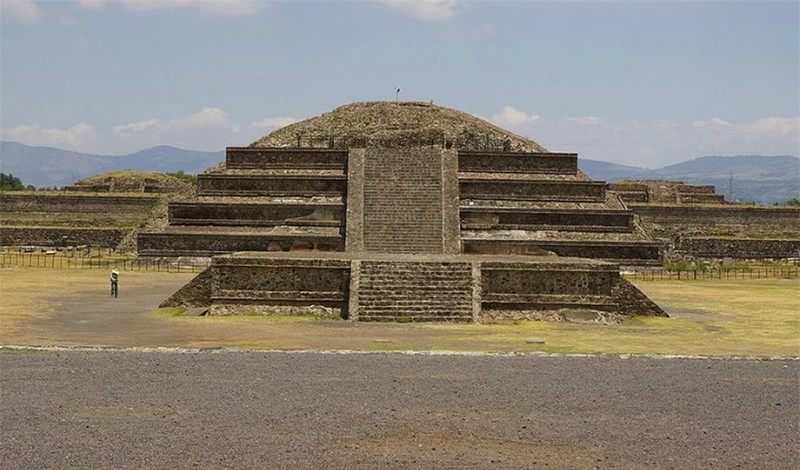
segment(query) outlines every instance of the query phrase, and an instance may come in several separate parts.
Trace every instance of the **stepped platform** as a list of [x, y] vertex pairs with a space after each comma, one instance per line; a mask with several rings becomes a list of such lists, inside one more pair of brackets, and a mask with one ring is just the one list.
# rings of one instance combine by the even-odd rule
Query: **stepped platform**
[[658, 264], [659, 244], [650, 242], [620, 198], [604, 182], [594, 181], [578, 170], [576, 153], [550, 153], [537, 144], [461, 113], [422, 103], [365, 103], [347, 106], [317, 118], [287, 126], [245, 148], [228, 147], [224, 167], [199, 177], [197, 202], [170, 205], [168, 227], [164, 233], [144, 233], [139, 238], [140, 253], [146, 256], [214, 256], [211, 269], [173, 297], [172, 303], [190, 298], [193, 289], [211, 292], [210, 313], [308, 314], [335, 315], [362, 321], [435, 321], [464, 322], [501, 319], [570, 319], [567, 311], [602, 321], [627, 312], [664, 314], [642, 300], [642, 294], [618, 276], [619, 264]]
[[344, 205], [339, 203], [300, 202], [284, 203], [277, 202], [259, 203], [197, 202], [199, 203], [174, 203], [169, 206], [169, 221], [173, 225], [254, 226], [277, 226], [281, 225], [294, 226], [341, 227], [344, 223]]
[[491, 200], [538, 201], [600, 202], [605, 201], [607, 184], [603, 182], [567, 180], [539, 179], [518, 177], [494, 178], [481, 177], [459, 174], [459, 191], [462, 199], [487, 199]]
[[647, 192], [637, 191], [627, 191], [617, 190], [612, 187], [610, 189], [614, 191], [625, 203], [645, 203], [649, 201], [649, 197]]
[[37, 191], [39, 192], [0, 192], [0, 213], [4, 214], [37, 212], [46, 213], [94, 213], [103, 212], [113, 214], [117, 213], [146, 215], [160, 199], [156, 196], [128, 196], [113, 194], [103, 195]]
[[242, 147], [227, 147], [226, 152], [226, 166], [227, 170], [246, 169], [304, 169], [327, 170], [338, 170], [344, 172], [346, 168], [348, 152], [344, 150], [339, 150], [308, 148], [264, 148]]
[[391, 255], [305, 252], [301, 253], [238, 253], [214, 257], [211, 266], [210, 314], [257, 314], [276, 315], [307, 314], [336, 315], [358, 321], [426, 321], [473, 322], [546, 316], [565, 310], [593, 315], [618, 312], [617, 290], [620, 279], [617, 265], [598, 261], [550, 256], [530, 257], [491, 255]]
[[307, 228], [275, 227], [270, 229], [262, 227], [176, 226], [172, 226], [163, 232], [141, 232], [137, 240], [139, 254], [143, 256], [160, 257], [171, 257], [182, 256], [205, 257], [240, 251], [342, 251], [344, 247], [344, 238], [338, 228], [312, 227]]
[[682, 204], [724, 204], [725, 200], [723, 195], [700, 193], [691, 193], [678, 192], [678, 202]]
[[48, 191], [34, 192], [0, 192], [0, 245], [30, 245], [48, 247], [57, 247], [81, 245], [116, 249], [128, 234], [139, 227], [150, 215], [159, 202], [159, 197], [139, 195], [128, 195], [116, 193], [96, 194]]
[[500, 173], [536, 174], [576, 174], [578, 170], [577, 163], [577, 154], [568, 153], [498, 152], [458, 151], [458, 172], [476, 172], [483, 173], [487, 172]]
[[573, 239], [555, 238], [562, 236], [555, 232], [552, 236], [539, 238], [518, 236], [514, 237], [494, 237], [490, 234], [478, 236], [468, 234], [462, 235], [462, 249], [464, 253], [477, 254], [539, 255], [543, 252], [550, 252], [558, 256], [595, 259], [615, 263], [626, 266], [649, 265], [660, 265], [662, 245], [658, 242], [633, 239], [613, 240], [605, 239]]
[[489, 229], [504, 230], [545, 230], [550, 231], [613, 232], [629, 233], [634, 229], [633, 212], [629, 210], [609, 209], [590, 210], [574, 208], [570, 209], [515, 207], [503, 207], [467, 205], [460, 208], [461, 226], [463, 230]]
[[293, 173], [289, 174], [204, 174], [198, 176], [198, 196], [287, 196], [302, 197], [325, 196], [341, 196], [346, 193], [347, 181], [345, 175], [317, 174], [313, 173], [305, 174]]
[[130, 228], [76, 227], [46, 227], [24, 226], [0, 226], [0, 246], [10, 246], [29, 245], [45, 247], [58, 247], [83, 245], [95, 247], [114, 248], [121, 242], [124, 236], [130, 232]]

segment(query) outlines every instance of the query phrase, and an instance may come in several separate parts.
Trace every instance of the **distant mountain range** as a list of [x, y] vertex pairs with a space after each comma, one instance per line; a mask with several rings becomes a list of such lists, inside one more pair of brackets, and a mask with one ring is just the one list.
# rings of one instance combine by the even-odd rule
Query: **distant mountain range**
[[[754, 156], [712, 156], [702, 157], [657, 169], [646, 169], [581, 158], [578, 162], [581, 170], [594, 179], [612, 182], [628, 179], [665, 179], [683, 181], [687, 183], [717, 186], [717, 194], [724, 194], [728, 200], [753, 201], [763, 204], [770, 204], [800, 197], [800, 158], [793, 156]], [[2, 141], [0, 145], [0, 172], [12, 174], [21, 179], [24, 184], [39, 187], [58, 187], [71, 184], [86, 177], [110, 171], [126, 169], [147, 171], [201, 173], [225, 160], [224, 151], [214, 152], [193, 151], [167, 146], [159, 146], [122, 156], [94, 155], [47, 147], [34, 147], [14, 142]]]
[[750, 155], [746, 156], [706, 156], [656, 169], [646, 169], [593, 160], [578, 159], [579, 168], [593, 179], [615, 182], [628, 179], [663, 179], [695, 184], [716, 186], [716, 192], [725, 196], [726, 200], [745, 202], [753, 201], [762, 204], [782, 203], [792, 198], [800, 198], [800, 158], [793, 156], [765, 156]]
[[205, 169], [216, 165], [224, 160], [224, 151], [216, 152], [193, 151], [167, 146], [159, 146], [126, 155], [112, 156], [88, 154], [47, 147], [33, 147], [15, 142], [1, 141], [0, 146], [0, 172], [12, 174], [21, 179], [24, 184], [39, 187], [59, 187], [71, 184], [86, 177], [111, 171], [126, 169], [142, 171], [175, 172], [182, 170], [187, 173], [194, 174], [202, 173]]

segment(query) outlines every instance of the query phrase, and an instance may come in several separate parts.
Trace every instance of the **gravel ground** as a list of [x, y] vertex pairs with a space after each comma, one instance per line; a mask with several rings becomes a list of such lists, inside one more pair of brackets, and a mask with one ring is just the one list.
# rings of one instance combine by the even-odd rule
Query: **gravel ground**
[[798, 428], [800, 361], [764, 361], [598, 357], [482, 356], [440, 356], [389, 354], [323, 354], [319, 353], [72, 351], [5, 351], [0, 354], [0, 468], [580, 468], [652, 469], [657, 468], [795, 468], [800, 461]]

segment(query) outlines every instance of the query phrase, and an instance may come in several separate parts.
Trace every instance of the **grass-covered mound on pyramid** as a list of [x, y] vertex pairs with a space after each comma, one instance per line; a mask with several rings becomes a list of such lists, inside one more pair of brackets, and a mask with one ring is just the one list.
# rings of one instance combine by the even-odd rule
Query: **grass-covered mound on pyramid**
[[336, 148], [363, 147], [380, 147], [399, 148], [441, 145], [451, 145], [460, 150], [501, 150], [506, 143], [510, 151], [535, 152], [548, 152], [545, 148], [533, 141], [510, 132], [465, 112], [424, 102], [358, 102], [341, 106], [322, 115], [295, 123], [277, 130], [251, 144], [252, 147], [324, 147], [332, 145]]

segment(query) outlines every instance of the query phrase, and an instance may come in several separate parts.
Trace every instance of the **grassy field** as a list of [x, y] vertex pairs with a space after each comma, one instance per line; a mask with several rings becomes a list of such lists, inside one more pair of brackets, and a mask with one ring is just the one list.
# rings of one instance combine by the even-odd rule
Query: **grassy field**
[[[100, 282], [105, 295], [105, 276], [96, 270], [28, 268], [0, 268], [0, 343], [8, 345], [59, 345], [213, 347], [296, 350], [300, 349], [385, 351], [394, 350], [432, 351], [588, 353], [769, 357], [800, 356], [800, 299], [797, 279], [674, 281], [637, 281], [636, 285], [670, 314], [672, 318], [634, 317], [622, 324], [610, 325], [533, 322], [473, 325], [445, 324], [388, 324], [360, 323], [305, 317], [202, 317], [187, 315], [180, 309], [154, 309], [165, 296], [152, 294], [152, 287], [169, 281], [180, 284], [192, 275], [149, 272], [123, 272], [123, 296], [112, 304], [114, 311], [106, 311], [95, 286]], [[61, 286], [55, 296], [49, 286]]]

